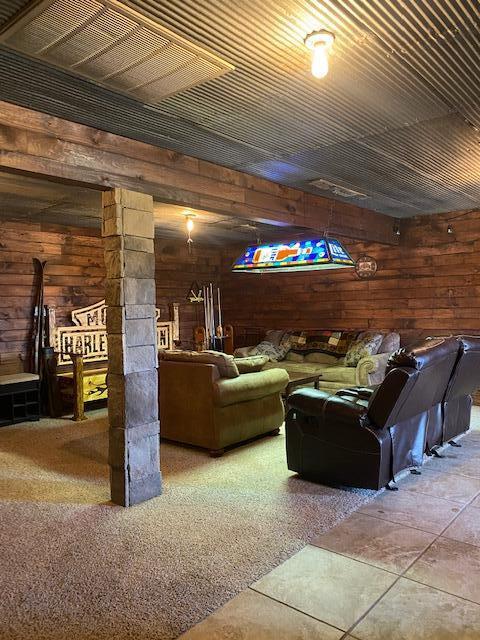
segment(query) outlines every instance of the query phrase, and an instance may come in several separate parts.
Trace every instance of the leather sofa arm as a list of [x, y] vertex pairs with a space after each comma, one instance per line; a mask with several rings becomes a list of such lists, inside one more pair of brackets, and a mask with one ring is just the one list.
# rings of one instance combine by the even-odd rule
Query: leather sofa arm
[[339, 396], [351, 401], [356, 402], [368, 402], [375, 390], [373, 387], [355, 387], [353, 388], [348, 388], [342, 389], [336, 392], [335, 395]]
[[299, 411], [305, 415], [315, 417], [318, 423], [318, 427], [322, 428], [327, 425], [331, 426], [337, 424], [348, 426], [363, 427], [369, 426], [366, 407], [349, 400], [336, 395], [331, 395], [320, 390], [306, 388], [293, 392], [288, 398], [288, 403], [291, 409]]
[[289, 381], [288, 373], [283, 369], [277, 368], [273, 368], [268, 370], [243, 374], [235, 378], [222, 378], [216, 381], [213, 386], [214, 403], [218, 406], [226, 406], [238, 403], [261, 398], [277, 393], [280, 394], [286, 387]]
[[357, 387], [351, 388], [342, 389], [336, 392], [335, 395], [342, 397], [342, 398], [355, 403], [364, 407], [368, 410], [370, 399], [373, 394], [375, 389], [372, 387]]
[[364, 357], [357, 364], [355, 372], [355, 382], [357, 386], [370, 386], [380, 384], [384, 379], [386, 371], [387, 363], [391, 354], [389, 353], [382, 353], [376, 355]]

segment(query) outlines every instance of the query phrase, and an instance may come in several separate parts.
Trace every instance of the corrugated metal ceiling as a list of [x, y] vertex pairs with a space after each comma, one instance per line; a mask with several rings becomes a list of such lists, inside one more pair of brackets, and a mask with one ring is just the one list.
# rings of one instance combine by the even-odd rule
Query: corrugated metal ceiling
[[25, 0], [2, 0], [0, 3], [0, 24], [2, 24], [9, 19], [26, 4]]
[[[163, 101], [158, 107], [147, 106], [3, 49], [0, 53], [0, 98], [239, 169], [320, 194], [324, 193], [308, 183], [320, 177], [368, 195], [356, 203], [399, 217], [415, 214], [476, 207], [480, 202], [480, 17], [478, 0], [295, 0], [244, 0], [239, 3], [227, 3], [222, 0], [128, 0], [124, 3], [234, 64], [236, 71]], [[329, 77], [319, 82], [309, 74], [309, 53], [303, 45], [304, 35], [318, 26], [335, 31], [336, 39]], [[0, 0], [0, 19], [5, 19], [24, 3]]]
[[35, 4], [9, 24], [0, 34], [0, 40], [5, 46], [18, 52], [58, 67], [69, 73], [78, 74], [113, 91], [124, 93], [135, 99], [155, 104], [169, 96], [220, 76], [235, 68], [223, 60], [172, 31], [121, 4], [111, 0], [83, 0], [82, 4], [69, 0], [36, 0]]

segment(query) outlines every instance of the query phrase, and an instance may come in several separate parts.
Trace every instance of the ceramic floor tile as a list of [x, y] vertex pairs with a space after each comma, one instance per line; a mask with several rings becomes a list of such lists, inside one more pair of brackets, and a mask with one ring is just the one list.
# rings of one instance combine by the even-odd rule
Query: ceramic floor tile
[[460, 441], [461, 447], [459, 448], [448, 447], [445, 451], [445, 453], [458, 454], [457, 460], [461, 458], [468, 459], [480, 459], [480, 439], [474, 439], [470, 438], [468, 441], [463, 439]]
[[364, 640], [477, 640], [480, 636], [480, 606], [421, 584], [402, 578], [391, 589], [350, 633], [355, 639]]
[[480, 548], [480, 509], [474, 507], [469, 505], [462, 512], [445, 531], [442, 535], [445, 537], [460, 541], [479, 546]]
[[479, 496], [473, 500], [470, 506], [480, 509], [480, 496]]
[[314, 638], [318, 640], [338, 640], [343, 636], [343, 632], [325, 624], [249, 589], [247, 589], [205, 620], [180, 636], [179, 640], [246, 640], [310, 640]]
[[461, 446], [462, 449], [476, 448], [480, 448], [480, 432], [476, 431], [470, 431], [462, 438], [456, 439]]
[[428, 463], [428, 468], [436, 471], [456, 474], [476, 478], [480, 478], [480, 459], [477, 453], [467, 449], [469, 445], [465, 444], [460, 449], [449, 447], [443, 452], [444, 458], [432, 458]]
[[354, 513], [331, 530], [315, 539], [312, 544], [331, 551], [343, 554], [355, 559], [395, 573], [401, 573], [409, 567], [435, 538], [434, 534], [429, 533], [362, 514]]
[[386, 491], [362, 508], [358, 512], [373, 516], [390, 521], [420, 529], [427, 532], [439, 534], [454, 519], [463, 506], [458, 503], [401, 489], [396, 492]]
[[480, 604], [480, 548], [458, 541], [440, 537], [432, 545], [414, 564], [404, 576], [463, 598], [468, 599]]
[[395, 575], [320, 548], [308, 546], [254, 584], [252, 588], [329, 624], [335, 627], [346, 630], [381, 596], [396, 579]]
[[400, 481], [399, 485], [400, 489], [433, 496], [446, 499], [465, 504], [471, 501], [480, 491], [480, 478], [469, 477], [462, 475], [447, 474], [440, 471], [431, 470], [426, 466], [422, 468], [422, 475], [414, 475], [410, 474]]

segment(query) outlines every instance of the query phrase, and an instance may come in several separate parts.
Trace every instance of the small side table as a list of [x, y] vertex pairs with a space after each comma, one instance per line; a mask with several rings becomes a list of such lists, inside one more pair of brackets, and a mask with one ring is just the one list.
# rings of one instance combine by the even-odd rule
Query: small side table
[[303, 373], [300, 372], [296, 373], [292, 373], [289, 382], [286, 387], [283, 396], [285, 401], [295, 388], [307, 386], [313, 383], [315, 389], [319, 389], [319, 382], [321, 375], [319, 374], [313, 374], [306, 372]]

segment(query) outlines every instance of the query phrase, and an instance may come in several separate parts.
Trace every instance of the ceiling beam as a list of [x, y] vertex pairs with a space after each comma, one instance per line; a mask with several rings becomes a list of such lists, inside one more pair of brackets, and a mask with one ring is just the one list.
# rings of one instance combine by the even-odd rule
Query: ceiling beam
[[160, 201], [203, 209], [248, 220], [282, 226], [301, 226], [318, 233], [327, 232], [355, 239], [395, 244], [399, 241], [392, 231], [393, 218], [374, 211], [302, 191], [168, 150], [133, 140], [0, 101], [0, 169], [102, 189], [118, 186], [151, 194]]

